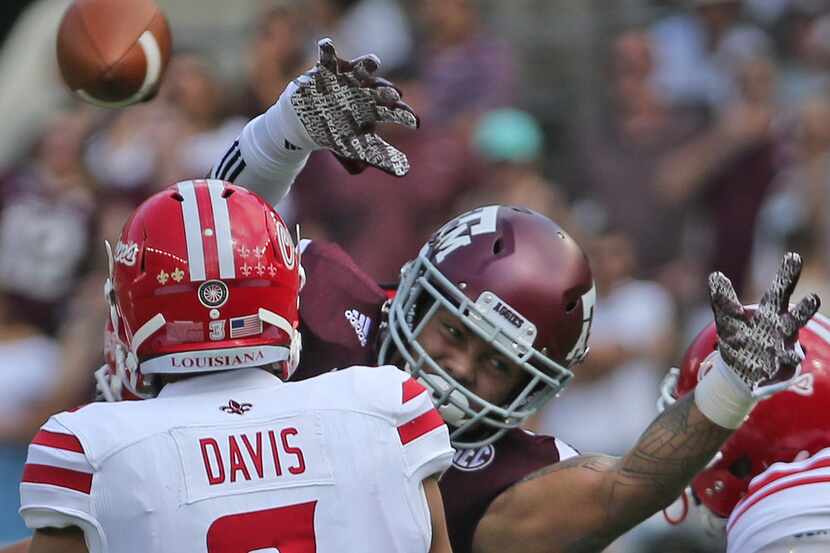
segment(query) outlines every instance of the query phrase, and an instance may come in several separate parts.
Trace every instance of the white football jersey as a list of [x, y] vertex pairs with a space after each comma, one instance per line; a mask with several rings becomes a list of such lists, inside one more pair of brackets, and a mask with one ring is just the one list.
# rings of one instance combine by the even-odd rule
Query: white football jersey
[[80, 526], [91, 552], [313, 553], [382, 552], [427, 552], [431, 543], [430, 516], [421, 480], [448, 468], [453, 456], [447, 429], [425, 389], [400, 370], [390, 367], [355, 367], [296, 383], [283, 383], [265, 370], [245, 369], [191, 378], [166, 385], [155, 400], [95, 404], [51, 417], [31, 443], [21, 486], [21, 514], [30, 528]]
[[[783, 539], [795, 536], [806, 545], [817, 539], [822, 539], [826, 547], [830, 546], [824, 534], [830, 527], [830, 447], [805, 460], [788, 463], [775, 463], [764, 472], [752, 479], [747, 494], [734, 508], [727, 523], [727, 535], [728, 553], [755, 553]], [[781, 551], [800, 551], [800, 549], [785, 548]]]

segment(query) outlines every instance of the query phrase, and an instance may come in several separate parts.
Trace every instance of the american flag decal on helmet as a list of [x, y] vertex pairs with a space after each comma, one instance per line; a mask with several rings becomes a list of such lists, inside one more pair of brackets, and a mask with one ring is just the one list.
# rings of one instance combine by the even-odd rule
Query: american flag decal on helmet
[[247, 316], [234, 318], [230, 318], [230, 337], [231, 339], [244, 337], [261, 334], [262, 332], [262, 320], [255, 314]]

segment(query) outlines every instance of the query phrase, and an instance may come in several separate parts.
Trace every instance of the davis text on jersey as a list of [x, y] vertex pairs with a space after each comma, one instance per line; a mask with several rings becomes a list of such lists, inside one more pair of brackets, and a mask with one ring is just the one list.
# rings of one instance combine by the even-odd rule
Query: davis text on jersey
[[[233, 483], [240, 479], [249, 481], [253, 478], [263, 479], [282, 476], [285, 469], [290, 476], [304, 473], [306, 469], [305, 459], [301, 448], [290, 445], [289, 438], [298, 435], [298, 429], [291, 427], [251, 433], [232, 434], [227, 436], [227, 441], [209, 436], [203, 437], [198, 440], [204, 464], [205, 475], [210, 485], [217, 485], [229, 482]], [[288, 466], [283, 469], [283, 462]]]

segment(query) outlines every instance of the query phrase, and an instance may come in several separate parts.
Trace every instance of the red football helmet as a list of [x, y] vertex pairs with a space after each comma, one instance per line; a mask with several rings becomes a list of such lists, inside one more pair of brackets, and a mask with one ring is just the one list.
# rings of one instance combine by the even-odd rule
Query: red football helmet
[[160, 374], [189, 374], [249, 367], [272, 366], [284, 380], [290, 378], [299, 360], [298, 304], [302, 278], [299, 253], [284, 222], [269, 204], [251, 191], [219, 180], [183, 181], [144, 201], [126, 223], [114, 251], [109, 246], [111, 278], [106, 289], [111, 309], [113, 371], [119, 380], [114, 386], [122, 386], [130, 393], [142, 398], [152, 394], [152, 376]]
[[[595, 301], [595, 289], [587, 257], [577, 243], [549, 218], [528, 209], [506, 206], [488, 206], [464, 213], [438, 230], [422, 249], [417, 258], [404, 266], [401, 281], [389, 311], [388, 332], [381, 347], [379, 363], [390, 362], [395, 355], [402, 356], [407, 369], [432, 391], [434, 399], [446, 421], [454, 427], [451, 436], [456, 447], [476, 447], [490, 443], [510, 429], [518, 426], [553, 395], [559, 392], [573, 375], [570, 369], [585, 357]], [[495, 405], [485, 400], [458, 382], [428, 354], [419, 342], [419, 333], [440, 308], [449, 310], [472, 331], [528, 373], [527, 383], [507, 405]]]
[[[745, 494], [751, 479], [764, 471], [775, 462], [791, 462], [799, 451], [807, 450], [812, 455], [830, 445], [830, 371], [830, 320], [818, 314], [799, 332], [799, 341], [806, 355], [801, 367], [801, 373], [788, 389], [763, 400], [755, 407], [747, 421], [732, 435], [712, 461], [692, 482], [691, 487], [697, 500], [717, 516], [727, 518], [737, 503]], [[693, 391], [699, 381], [712, 366], [711, 358], [717, 346], [716, 328], [713, 322], [699, 334], [686, 352], [679, 372], [675, 370], [667, 376], [663, 386], [661, 403], [671, 403]]]

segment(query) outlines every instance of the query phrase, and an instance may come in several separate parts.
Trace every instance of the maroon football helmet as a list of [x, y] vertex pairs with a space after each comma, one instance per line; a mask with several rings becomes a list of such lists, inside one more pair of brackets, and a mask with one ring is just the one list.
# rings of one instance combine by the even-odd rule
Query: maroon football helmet
[[[389, 310], [388, 331], [380, 350], [380, 363], [393, 361], [396, 354], [402, 356], [406, 369], [431, 390], [435, 401], [446, 421], [453, 427], [452, 437], [455, 447], [476, 447], [490, 443], [510, 429], [518, 426], [553, 395], [559, 392], [573, 375], [570, 369], [585, 357], [595, 301], [595, 289], [587, 257], [577, 243], [550, 219], [529, 209], [506, 206], [488, 206], [464, 213], [439, 229], [423, 247], [417, 258], [403, 266], [400, 285]], [[450, 311], [469, 329], [527, 372], [527, 384], [505, 405], [492, 404], [459, 383], [427, 353], [419, 341], [420, 332], [441, 307]]]
[[[712, 461], [692, 482], [691, 487], [697, 500], [718, 517], [727, 518], [737, 503], [745, 494], [751, 480], [775, 462], [791, 462], [799, 451], [807, 450], [812, 455], [830, 444], [830, 324], [830, 320], [818, 314], [799, 333], [799, 341], [806, 355], [801, 367], [801, 373], [787, 389], [761, 401], [754, 409], [746, 422], [732, 435]], [[671, 403], [693, 391], [699, 381], [712, 366], [712, 358], [717, 346], [716, 328], [713, 322], [699, 334], [686, 352], [680, 370], [675, 370], [667, 376], [663, 386], [661, 404]]]
[[122, 388], [137, 398], [153, 394], [153, 375], [199, 373], [249, 367], [272, 367], [286, 381], [297, 367], [301, 347], [298, 308], [303, 276], [299, 252], [283, 220], [265, 200], [243, 188], [218, 180], [183, 181], [156, 194], [140, 205], [125, 225], [115, 249], [109, 248], [111, 277], [105, 288], [110, 305], [110, 362], [106, 366], [115, 373], [110, 377], [114, 399]]

